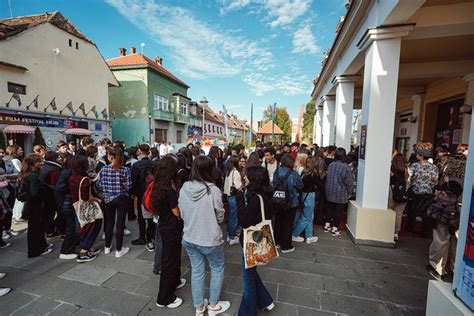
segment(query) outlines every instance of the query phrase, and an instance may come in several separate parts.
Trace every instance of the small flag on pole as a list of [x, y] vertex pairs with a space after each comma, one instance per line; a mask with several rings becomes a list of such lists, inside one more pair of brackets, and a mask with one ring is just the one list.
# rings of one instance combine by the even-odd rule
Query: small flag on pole
[[6, 104], [6, 107], [9, 107], [11, 100], [14, 99], [18, 102], [18, 106], [20, 107], [22, 103], [21, 104], [21, 100], [20, 97], [18, 93], [13, 93], [10, 99]]
[[74, 109], [73, 108], [72, 101], [70, 101], [61, 111], [60, 109], [60, 114], [62, 114], [62, 113], [66, 108], [69, 109], [72, 114], [75, 115]]
[[[55, 101], [55, 96], [48, 105], [48, 107], [47, 105], [44, 109], [44, 111], [45, 113], [50, 106], [54, 111], [57, 110], [56, 102]], [[61, 110], [60, 113], [62, 112]]]
[[32, 105], [37, 109], [38, 107], [38, 101], [39, 95], [37, 95], [33, 100], [26, 108], [28, 111], [29, 109]]
[[86, 116], [85, 109], [85, 107], [84, 103], [81, 103], [78, 109], [74, 114], [79, 110], [81, 110], [84, 116]]
[[105, 108], [101, 113], [104, 119], [108, 119], [107, 111]]
[[96, 106], [93, 106], [89, 112], [87, 114], [90, 112], [94, 112], [93, 113], [97, 119], [98, 115], [98, 112], [97, 114]]

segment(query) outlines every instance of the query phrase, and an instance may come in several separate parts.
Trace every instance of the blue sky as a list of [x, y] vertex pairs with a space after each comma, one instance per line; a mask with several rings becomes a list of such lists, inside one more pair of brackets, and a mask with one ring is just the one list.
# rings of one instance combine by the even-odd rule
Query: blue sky
[[[205, 95], [214, 109], [219, 110], [223, 104], [232, 112], [243, 118], [250, 119], [250, 104], [254, 102], [254, 118], [261, 118], [264, 107], [275, 102], [280, 106], [286, 106], [292, 117], [296, 117], [301, 105], [309, 101], [313, 78], [319, 73], [323, 52], [329, 48], [334, 38], [336, 25], [340, 17], [346, 13], [343, 0], [145, 0], [10, 0], [14, 16], [35, 14], [60, 10], [80, 30], [95, 42], [106, 60], [118, 56], [118, 48], [135, 46], [139, 51], [141, 42], [145, 43], [144, 54], [150, 57], [161, 56], [165, 67], [174, 73], [189, 85], [188, 96], [195, 100], [201, 100]], [[10, 16], [7, 0], [0, 0], [0, 17], [5, 18]]]

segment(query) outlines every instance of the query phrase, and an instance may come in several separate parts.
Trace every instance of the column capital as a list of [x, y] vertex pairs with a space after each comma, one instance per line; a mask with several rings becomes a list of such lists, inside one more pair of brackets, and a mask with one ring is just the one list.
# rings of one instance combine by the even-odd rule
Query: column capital
[[342, 76], [337, 76], [332, 80], [332, 84], [335, 85], [340, 84], [338, 83], [355, 82], [359, 80], [361, 76], [359, 75], [340, 75]]
[[326, 96], [322, 96], [321, 99], [322, 102], [331, 101], [335, 100], [335, 95], [324, 95]]
[[414, 94], [416, 95], [412, 95], [411, 99], [416, 102], [417, 101], [423, 100], [423, 99], [425, 95], [426, 94]]
[[379, 26], [375, 28], [369, 28], [364, 34], [357, 44], [357, 47], [361, 50], [363, 50], [369, 46], [373, 41], [390, 39], [403, 37], [408, 35], [410, 31], [414, 29], [415, 24], [405, 24], [407, 25], [385, 26]]
[[465, 75], [463, 78], [463, 80], [465, 80], [467, 82], [474, 81], [474, 73], [470, 73], [472, 74]]

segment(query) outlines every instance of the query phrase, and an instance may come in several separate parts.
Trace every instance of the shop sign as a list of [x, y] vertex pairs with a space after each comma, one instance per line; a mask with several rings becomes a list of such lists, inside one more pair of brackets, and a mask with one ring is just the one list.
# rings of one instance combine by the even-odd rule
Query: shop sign
[[95, 131], [102, 131], [102, 124], [100, 123], [95, 123]]
[[45, 118], [39, 117], [14, 114], [4, 113], [0, 113], [0, 124], [15, 125], [15, 124], [20, 125], [25, 125], [30, 126], [62, 128], [68, 128], [77, 127], [77, 122], [69, 120], [65, 120], [52, 118]]
[[366, 150], [367, 129], [367, 125], [362, 125], [361, 128], [360, 140], [359, 155], [359, 159], [365, 160]]

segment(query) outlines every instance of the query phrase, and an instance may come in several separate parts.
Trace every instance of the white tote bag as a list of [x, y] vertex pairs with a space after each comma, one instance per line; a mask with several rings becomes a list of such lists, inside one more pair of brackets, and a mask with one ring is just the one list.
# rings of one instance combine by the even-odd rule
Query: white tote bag
[[264, 203], [261, 195], [257, 195], [260, 201], [260, 206], [262, 221], [256, 225], [244, 229], [244, 240], [243, 244], [244, 248], [245, 267], [246, 269], [261, 265], [265, 265], [279, 256], [275, 243], [271, 220], [266, 220], [265, 218]]
[[[94, 222], [97, 219], [102, 219], [103, 215], [102, 211], [98, 202], [83, 201], [81, 197], [81, 188], [83, 181], [88, 177], [83, 177], [80, 182], [78, 197], [79, 195], [79, 200], [73, 204], [80, 226], [83, 227], [87, 224]], [[89, 197], [91, 194], [91, 189], [89, 185]]]

